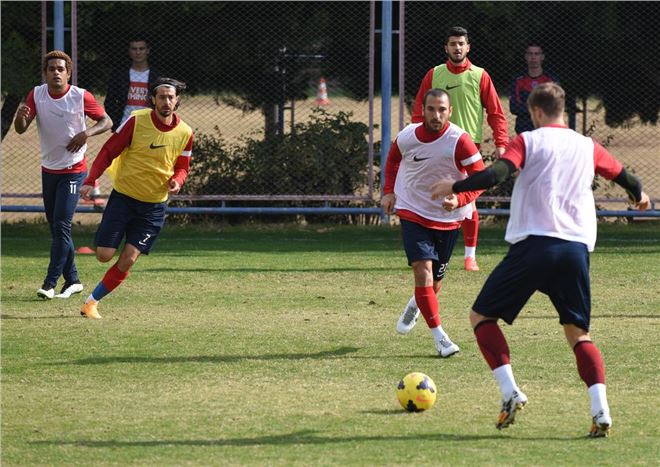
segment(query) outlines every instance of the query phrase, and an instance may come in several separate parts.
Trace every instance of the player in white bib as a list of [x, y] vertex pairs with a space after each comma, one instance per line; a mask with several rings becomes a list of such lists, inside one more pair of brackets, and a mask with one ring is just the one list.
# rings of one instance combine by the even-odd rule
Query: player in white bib
[[414, 274], [414, 293], [397, 324], [397, 332], [407, 334], [415, 324], [421, 312], [433, 335], [437, 352], [442, 358], [458, 353], [459, 349], [442, 328], [437, 298], [462, 222], [472, 215], [472, 202], [482, 191], [453, 195], [439, 201], [431, 200], [431, 188], [434, 183], [442, 179], [462, 180], [471, 174], [484, 168], [481, 155], [470, 135], [449, 120], [452, 111], [450, 97], [444, 90], [431, 89], [424, 94], [423, 104], [424, 122], [409, 125], [399, 133], [389, 152], [385, 169], [384, 194], [381, 203], [387, 214], [393, 214], [394, 208], [401, 221], [402, 237], [407, 258]]
[[[71, 234], [72, 220], [80, 195], [79, 190], [87, 172], [85, 153], [88, 138], [110, 129], [112, 122], [102, 107], [88, 91], [68, 83], [71, 74], [72, 64], [71, 58], [63, 51], [51, 51], [43, 58], [43, 69], [47, 83], [33, 88], [17, 110], [14, 126], [17, 133], [24, 133], [36, 117], [41, 147], [42, 193], [45, 213], [51, 230], [52, 239], [48, 271], [41, 287], [37, 291], [38, 296], [45, 299], [66, 298], [83, 290], [75, 263], [75, 251]], [[54, 293], [60, 276], [65, 279], [60, 294]], [[90, 128], [86, 127], [86, 116], [98, 122]]]
[[500, 430], [513, 423], [517, 412], [528, 400], [515, 381], [510, 362], [508, 344], [497, 322], [500, 318], [511, 325], [534, 291], [538, 290], [548, 295], [557, 311], [567, 340], [575, 355], [579, 375], [586, 385], [590, 396], [592, 425], [589, 437], [608, 437], [612, 420], [606, 395], [604, 363], [600, 353], [589, 334], [591, 302], [589, 271], [589, 253], [593, 251], [596, 239], [596, 216], [592, 185], [595, 173], [624, 187], [637, 209], [646, 210], [651, 204], [638, 179], [628, 173], [621, 164], [598, 143], [566, 127], [563, 120], [566, 93], [555, 82], [538, 85], [530, 94], [527, 105], [536, 130], [521, 133], [512, 142], [502, 157], [486, 170], [459, 182], [439, 182], [433, 188], [433, 198], [439, 199], [468, 190], [487, 189], [505, 180], [516, 171], [520, 171], [512, 194], [510, 215], [505, 238], [511, 245], [508, 254], [489, 276], [472, 308], [470, 319], [478, 344], [499, 385], [502, 396], [502, 406], [496, 426]]

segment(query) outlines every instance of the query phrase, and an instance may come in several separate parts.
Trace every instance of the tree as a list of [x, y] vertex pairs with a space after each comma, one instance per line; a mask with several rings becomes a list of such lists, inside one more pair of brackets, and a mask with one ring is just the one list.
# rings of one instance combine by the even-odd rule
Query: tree
[[40, 21], [34, 21], [35, 17], [40, 19], [40, 2], [1, 2], [2, 13], [1, 76], [2, 98], [3, 102], [1, 114], [1, 136], [3, 140], [11, 126], [16, 110], [22, 99], [26, 96], [30, 89], [40, 82]]

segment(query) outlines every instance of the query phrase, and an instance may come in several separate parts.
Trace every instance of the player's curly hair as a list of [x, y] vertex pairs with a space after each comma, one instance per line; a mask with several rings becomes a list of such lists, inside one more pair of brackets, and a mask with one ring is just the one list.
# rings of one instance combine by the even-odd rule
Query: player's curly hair
[[[155, 97], [158, 88], [162, 86], [166, 86], [174, 88], [177, 97], [186, 89], [186, 85], [184, 82], [171, 78], [164, 77], [160, 77], [155, 81], [151, 87], [150, 92], [150, 97]], [[179, 102], [178, 101], [174, 110], [178, 110]]]
[[58, 50], [54, 50], [49, 52], [44, 56], [43, 61], [43, 72], [46, 73], [48, 66], [48, 62], [53, 59], [61, 59], [65, 61], [65, 65], [68, 73], [70, 75], [72, 71], [72, 60], [69, 55], [62, 51]]

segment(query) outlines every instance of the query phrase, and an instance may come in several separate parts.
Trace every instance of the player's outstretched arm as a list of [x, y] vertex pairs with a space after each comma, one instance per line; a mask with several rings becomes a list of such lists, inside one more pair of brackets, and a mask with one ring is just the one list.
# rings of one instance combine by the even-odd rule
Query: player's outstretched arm
[[646, 211], [650, 206], [650, 199], [648, 195], [644, 192], [642, 192], [640, 201], [634, 204], [635, 208], [641, 211]]
[[452, 194], [468, 191], [484, 190], [492, 187], [502, 182], [510, 177], [516, 170], [515, 165], [507, 159], [498, 159], [490, 166], [484, 170], [476, 173], [463, 180], [455, 182], [451, 180], [444, 180], [437, 182], [431, 187], [432, 191], [432, 199], [443, 198]]
[[650, 198], [642, 189], [642, 185], [639, 179], [633, 175], [627, 172], [625, 168], [622, 169], [618, 176], [613, 179], [614, 182], [626, 190], [626, 192], [631, 202], [638, 210], [643, 211], [649, 208], [650, 204]]

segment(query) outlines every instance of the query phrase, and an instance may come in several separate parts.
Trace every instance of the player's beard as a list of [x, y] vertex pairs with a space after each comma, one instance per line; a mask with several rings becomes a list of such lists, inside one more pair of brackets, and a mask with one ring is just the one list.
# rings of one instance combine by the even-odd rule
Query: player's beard
[[466, 56], [465, 54], [461, 54], [461, 58], [459, 59], [456, 58], [456, 55], [450, 55], [450, 57], [449, 57], [452, 62], [453, 63], [457, 65], [461, 64], [465, 60]]
[[159, 109], [157, 108], [156, 110], [159, 115], [164, 118], [167, 118], [173, 115], [173, 110], [171, 109]]

